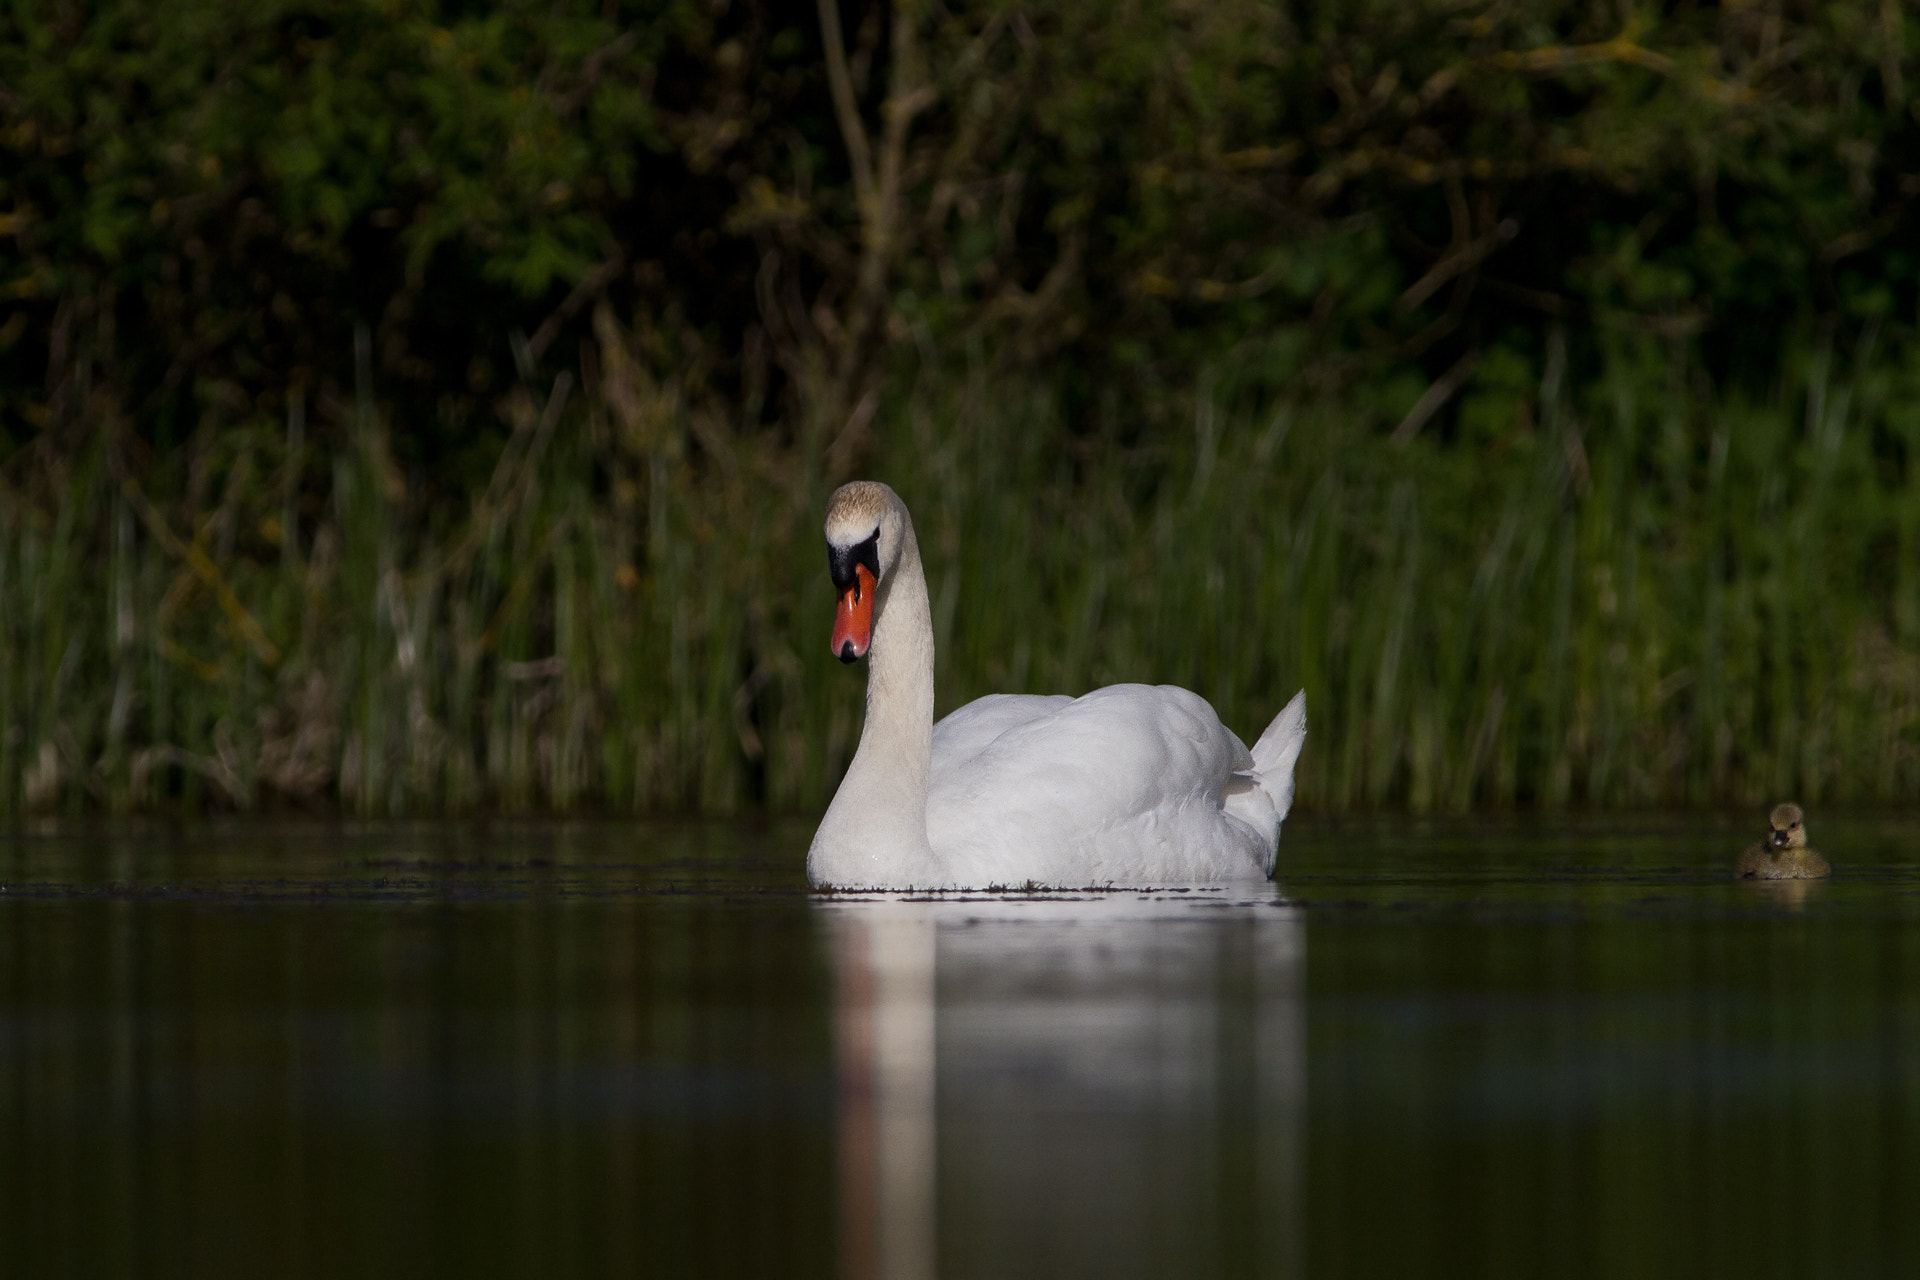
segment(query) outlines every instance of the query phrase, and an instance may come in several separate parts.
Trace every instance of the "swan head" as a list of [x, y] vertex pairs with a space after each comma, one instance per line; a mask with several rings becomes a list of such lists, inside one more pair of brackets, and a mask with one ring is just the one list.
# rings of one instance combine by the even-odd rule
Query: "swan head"
[[1797, 804], [1784, 803], [1773, 807], [1769, 817], [1768, 846], [1776, 850], [1805, 848], [1806, 843], [1803, 812]]
[[830, 573], [839, 596], [830, 644], [833, 654], [849, 664], [865, 655], [870, 647], [878, 590], [897, 564], [903, 540], [904, 505], [890, 487], [879, 482], [857, 481], [840, 486], [829, 499], [824, 526]]

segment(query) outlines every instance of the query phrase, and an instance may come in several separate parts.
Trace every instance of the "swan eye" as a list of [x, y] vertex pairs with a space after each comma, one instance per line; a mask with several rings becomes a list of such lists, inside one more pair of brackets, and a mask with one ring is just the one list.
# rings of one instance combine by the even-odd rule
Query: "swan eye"
[[877, 548], [879, 530], [876, 526], [873, 533], [861, 542], [850, 547], [842, 547], [828, 542], [829, 572], [835, 587], [842, 592], [859, 587], [856, 571], [856, 567], [865, 566], [875, 581], [880, 577]]

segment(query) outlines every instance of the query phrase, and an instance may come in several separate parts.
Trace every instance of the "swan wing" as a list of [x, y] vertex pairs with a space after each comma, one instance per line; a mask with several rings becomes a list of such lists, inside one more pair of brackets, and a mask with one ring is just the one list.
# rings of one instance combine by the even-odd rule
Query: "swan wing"
[[969, 704], [936, 726], [928, 808], [929, 841], [956, 883], [979, 887], [1037, 884], [1055, 887], [1128, 886], [1209, 883], [1257, 877], [1271, 858], [1272, 841], [1223, 809], [1227, 787], [1256, 767], [1253, 755], [1197, 694], [1175, 687], [1128, 684], [1105, 687], [1078, 699], [1001, 697]]
[[935, 724], [932, 731], [932, 770], [935, 775], [973, 758], [1007, 732], [1049, 716], [1075, 700], [1067, 695], [1014, 695], [996, 694], [980, 698], [957, 709]]

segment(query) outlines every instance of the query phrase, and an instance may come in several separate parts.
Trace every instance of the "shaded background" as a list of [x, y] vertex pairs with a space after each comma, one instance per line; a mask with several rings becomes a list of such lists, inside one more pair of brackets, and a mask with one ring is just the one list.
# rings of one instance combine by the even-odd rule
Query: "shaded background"
[[1896, 800], [1920, 784], [1920, 246], [1908, 208], [1920, 186], [1910, 29], [1898, 4], [1315, 3], [339, 4], [179, 0], [162, 6], [27, 4], [0, 15], [0, 810], [323, 806], [375, 813], [516, 809], [803, 808], [823, 803], [856, 740], [863, 681], [830, 659], [818, 516], [830, 486], [856, 475], [888, 479], [915, 510], [936, 604], [940, 710], [991, 690], [1076, 692], [1118, 678], [1186, 683], [1246, 737], [1303, 685], [1314, 717], [1299, 793], [1313, 809]]

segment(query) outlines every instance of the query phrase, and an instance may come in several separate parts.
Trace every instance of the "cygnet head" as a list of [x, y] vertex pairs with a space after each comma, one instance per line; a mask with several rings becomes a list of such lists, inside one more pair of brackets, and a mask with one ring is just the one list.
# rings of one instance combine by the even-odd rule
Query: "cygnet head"
[[1803, 824], [1804, 816], [1799, 806], [1792, 803], [1784, 803], [1773, 807], [1769, 817], [1770, 830], [1767, 839], [1768, 846], [1776, 850], [1805, 848], [1806, 836]]
[[904, 506], [890, 487], [880, 482], [858, 481], [840, 486], [829, 499], [824, 526], [830, 574], [839, 595], [831, 641], [833, 654], [849, 664], [865, 655], [870, 647], [878, 591], [897, 565], [903, 540]]

